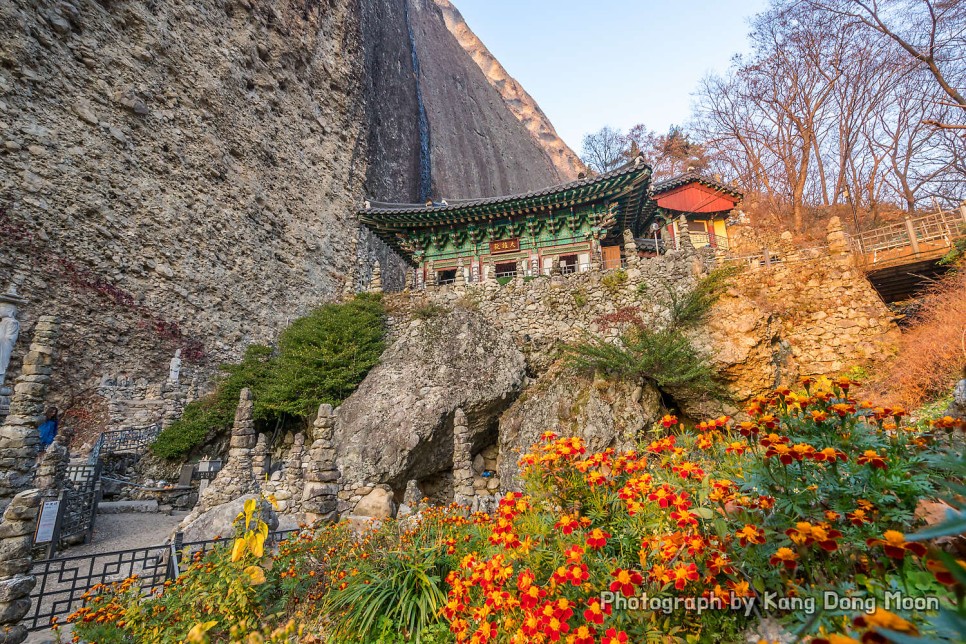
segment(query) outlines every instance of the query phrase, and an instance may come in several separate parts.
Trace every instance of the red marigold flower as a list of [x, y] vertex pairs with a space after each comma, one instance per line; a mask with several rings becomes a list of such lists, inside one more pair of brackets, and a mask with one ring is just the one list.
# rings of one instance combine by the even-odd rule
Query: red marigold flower
[[555, 440], [558, 438], [558, 434], [552, 431], [548, 430], [542, 433], [539, 440], [546, 442], [550, 442]]
[[787, 547], [780, 547], [769, 560], [772, 566], [782, 565], [789, 571], [794, 570], [797, 566], [798, 555], [791, 549]]
[[787, 444], [790, 442], [790, 438], [786, 436], [782, 436], [776, 433], [769, 433], [760, 439], [760, 444], [765, 447], [769, 447], [773, 445], [783, 444]]
[[573, 644], [594, 644], [596, 633], [594, 629], [586, 625], [581, 625], [573, 631], [572, 636], [571, 634]]
[[620, 592], [624, 595], [630, 597], [634, 595], [635, 590], [635, 586], [639, 586], [643, 581], [642, 575], [636, 571], [618, 568], [610, 574], [614, 578], [609, 587], [610, 592]]
[[659, 507], [666, 508], [673, 503], [676, 498], [676, 496], [672, 488], [669, 485], [665, 484], [648, 495], [648, 500], [653, 501], [658, 503]]
[[777, 457], [783, 465], [788, 465], [796, 460], [795, 455], [791, 448], [788, 445], [779, 443], [770, 445], [765, 453], [765, 457], [768, 458]]
[[699, 480], [704, 477], [704, 471], [696, 464], [692, 462], [685, 462], [672, 467], [672, 471], [677, 474], [683, 479], [692, 479]]
[[555, 527], [561, 530], [563, 534], [568, 535], [570, 534], [579, 527], [579, 520], [575, 517], [565, 514], [555, 523]]
[[605, 484], [607, 481], [606, 477], [600, 472], [595, 470], [596, 471], [592, 471], [586, 475], [585, 479], [588, 485], [592, 487]]
[[878, 454], [875, 450], [865, 450], [861, 456], [855, 461], [860, 465], [869, 465], [873, 468], [886, 469], [887, 467], [886, 463], [883, 457]]
[[700, 576], [694, 563], [687, 564], [683, 563], [678, 563], [671, 571], [672, 578], [674, 581], [674, 585], [677, 590], [683, 590], [690, 581], [696, 581]]
[[882, 546], [885, 554], [891, 558], [902, 561], [908, 551], [920, 557], [924, 556], [926, 552], [926, 548], [920, 543], [906, 541], [903, 533], [895, 530], [888, 530], [884, 532], [882, 539], [867, 539], [867, 545], [872, 546]]
[[698, 525], [698, 515], [686, 510], [682, 511], [675, 510], [670, 513], [670, 518], [677, 522], [677, 526], [680, 528], [684, 528], [690, 526]]
[[746, 524], [744, 528], [736, 533], [736, 537], [739, 537], [739, 542], [742, 547], [745, 547], [750, 544], [756, 544], [760, 545], [765, 543], [765, 534], [763, 530], [755, 526], [748, 524]]
[[583, 611], [583, 616], [586, 621], [598, 625], [603, 624], [605, 616], [612, 614], [612, 608], [610, 604], [602, 607], [599, 598], [593, 598], [588, 601], [588, 608]]
[[747, 451], [748, 447], [746, 443], [739, 441], [730, 442], [725, 450], [726, 454], [731, 454], [740, 455]]
[[604, 636], [601, 641], [601, 644], [625, 644], [628, 640], [628, 635], [623, 631], [618, 631], [614, 628], [611, 628], [606, 631]]
[[598, 528], [594, 528], [590, 533], [587, 538], [586, 542], [589, 547], [596, 550], [604, 547], [611, 536], [610, 534]]
[[581, 563], [585, 551], [583, 547], [579, 545], [572, 545], [565, 550], [564, 553], [568, 563]]
[[661, 419], [661, 423], [663, 427], [667, 429], [674, 426], [678, 424], [678, 418], [674, 415], [667, 414]]
[[738, 430], [741, 435], [745, 437], [749, 437], [759, 434], [760, 429], [755, 423], [748, 421], [744, 421], [738, 424]]
[[[958, 581], [955, 579], [945, 563], [939, 560], [933, 559], [926, 560], [926, 566], [929, 571], [933, 573], [938, 582], [944, 585], [951, 587], [959, 585]], [[964, 571], [966, 571], [966, 561], [957, 559], [956, 564]]]

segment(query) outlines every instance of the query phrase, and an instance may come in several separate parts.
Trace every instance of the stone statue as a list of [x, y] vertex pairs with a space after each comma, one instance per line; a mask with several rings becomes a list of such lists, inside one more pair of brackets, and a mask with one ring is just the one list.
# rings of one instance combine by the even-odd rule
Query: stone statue
[[19, 307], [26, 301], [17, 294], [15, 285], [11, 285], [7, 293], [0, 294], [0, 388], [4, 384], [7, 371], [14, 346], [19, 336], [20, 324], [17, 318]]
[[174, 356], [170, 361], [168, 381], [178, 385], [182, 362], [181, 357], [182, 349], [177, 349]]

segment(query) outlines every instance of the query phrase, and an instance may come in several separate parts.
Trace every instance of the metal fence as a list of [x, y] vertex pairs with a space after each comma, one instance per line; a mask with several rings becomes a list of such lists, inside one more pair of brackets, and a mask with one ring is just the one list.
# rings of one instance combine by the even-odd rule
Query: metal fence
[[[148, 547], [79, 556], [71, 556], [35, 561], [31, 574], [36, 576], [36, 584], [30, 596], [31, 609], [22, 622], [31, 631], [48, 629], [54, 617], [61, 621], [83, 605], [84, 595], [97, 585], [118, 582], [136, 575], [142, 591], [146, 594], [161, 588], [166, 581], [173, 580], [188, 567], [195, 552], [208, 552], [232, 540], [211, 540], [182, 543], [179, 532], [173, 543]], [[290, 530], [270, 533], [270, 544], [276, 544], [298, 531]]]

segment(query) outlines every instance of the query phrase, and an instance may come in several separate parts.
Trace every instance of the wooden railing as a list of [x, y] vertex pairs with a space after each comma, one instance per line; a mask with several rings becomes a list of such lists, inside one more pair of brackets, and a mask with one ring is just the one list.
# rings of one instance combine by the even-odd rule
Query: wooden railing
[[903, 221], [860, 233], [850, 237], [851, 246], [861, 265], [868, 269], [885, 267], [923, 260], [934, 259], [945, 255], [956, 240], [966, 237], [966, 204], [955, 210], [941, 210], [932, 214], [916, 218], [907, 218]]

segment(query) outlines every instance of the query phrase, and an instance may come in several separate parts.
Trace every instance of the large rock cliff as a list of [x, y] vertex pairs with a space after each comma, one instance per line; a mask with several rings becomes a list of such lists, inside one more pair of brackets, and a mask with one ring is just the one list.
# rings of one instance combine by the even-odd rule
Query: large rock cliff
[[[291, 318], [340, 292], [354, 262], [357, 230], [352, 214], [364, 197], [411, 202], [427, 196], [457, 198], [532, 189], [571, 178], [530, 132], [448, 29], [433, 0], [283, 0], [269, 4], [242, 0], [100, 1], [8, 0], [0, 4], [0, 199], [0, 289], [15, 276], [22, 281], [24, 338], [40, 314], [59, 314], [65, 319], [63, 363], [58, 366], [55, 390], [60, 398], [86, 390], [105, 372], [158, 379], [175, 348], [184, 349], [185, 375], [209, 375], [218, 361], [235, 358], [251, 342], [269, 342]], [[378, 257], [388, 286], [399, 285], [401, 270], [379, 241], [363, 236], [356, 250], [366, 268]], [[23, 350], [21, 345], [12, 362], [14, 378]]]

